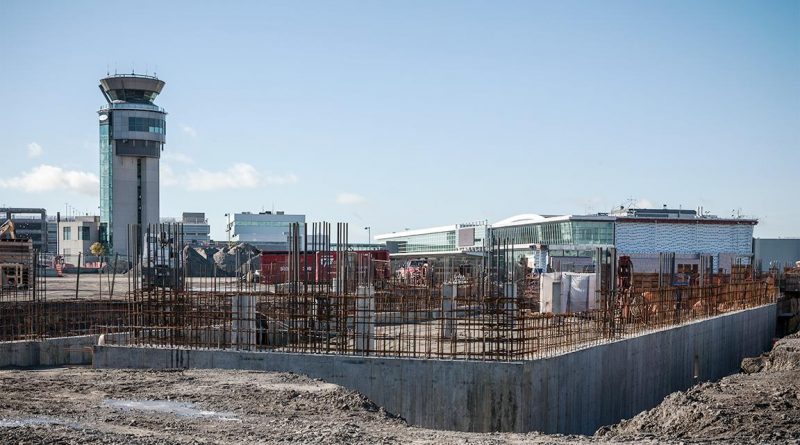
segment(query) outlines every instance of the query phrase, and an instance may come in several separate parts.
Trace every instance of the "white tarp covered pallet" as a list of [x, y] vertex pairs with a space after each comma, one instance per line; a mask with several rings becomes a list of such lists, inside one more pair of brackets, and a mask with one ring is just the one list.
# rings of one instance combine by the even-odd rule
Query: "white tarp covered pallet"
[[599, 304], [596, 294], [596, 278], [595, 273], [555, 272], [542, 274], [540, 280], [540, 312], [545, 313], [554, 313], [581, 312], [598, 308]]

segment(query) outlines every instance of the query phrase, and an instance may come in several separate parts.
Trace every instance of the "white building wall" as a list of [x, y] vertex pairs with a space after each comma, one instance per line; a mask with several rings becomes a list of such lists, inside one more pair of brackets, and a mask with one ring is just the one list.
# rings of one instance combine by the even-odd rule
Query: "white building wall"
[[650, 222], [616, 222], [615, 227], [616, 250], [621, 254], [673, 252], [680, 254], [714, 254], [727, 253], [741, 255], [749, 255], [752, 251], [753, 224], [717, 224]]
[[[77, 264], [77, 255], [80, 253], [85, 257], [90, 254], [90, 248], [92, 244], [99, 241], [99, 217], [95, 216], [91, 217], [78, 217], [77, 220], [69, 221], [62, 221], [58, 223], [57, 232], [59, 240], [59, 254], [63, 256], [68, 263]], [[87, 227], [89, 232], [89, 238], [84, 238], [79, 233], [83, 227]], [[64, 229], [69, 227], [69, 239], [65, 239]]]
[[651, 222], [617, 222], [615, 226], [616, 246], [618, 255], [631, 255], [636, 272], [657, 272], [660, 266], [658, 253], [675, 253], [676, 264], [700, 264], [700, 255], [712, 256], [712, 269], [729, 271], [733, 263], [749, 264], [750, 259], [744, 257], [752, 254], [752, 244], [753, 224], [718, 224]]

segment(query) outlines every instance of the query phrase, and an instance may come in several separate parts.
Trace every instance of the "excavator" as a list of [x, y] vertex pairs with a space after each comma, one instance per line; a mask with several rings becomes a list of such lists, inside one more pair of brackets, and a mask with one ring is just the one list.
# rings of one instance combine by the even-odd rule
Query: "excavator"
[[11, 241], [17, 241], [14, 223], [9, 219], [0, 226], [0, 289], [24, 289], [28, 287], [29, 267], [15, 259], [13, 254], [7, 259], [2, 245], [10, 241], [2, 239], [7, 235]]
[[15, 227], [13, 221], [9, 219], [4, 223], [0, 227], [0, 240], [7, 233], [11, 240], [16, 239]]

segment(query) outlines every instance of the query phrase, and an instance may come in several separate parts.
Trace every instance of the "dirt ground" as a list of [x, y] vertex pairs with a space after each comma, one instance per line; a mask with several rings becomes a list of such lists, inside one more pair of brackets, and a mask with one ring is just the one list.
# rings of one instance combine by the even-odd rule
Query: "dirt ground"
[[745, 359], [742, 364], [743, 373], [732, 375], [719, 381], [699, 384], [684, 392], [673, 393], [656, 407], [611, 427], [599, 430], [597, 435], [614, 440], [649, 438], [689, 441], [713, 440], [723, 443], [800, 443], [800, 334], [795, 334], [777, 342], [772, 351], [756, 358]]
[[0, 443], [96, 444], [234, 444], [267, 443], [329, 444], [471, 444], [658, 443], [800, 443], [800, 337], [780, 341], [771, 355], [746, 361], [747, 372], [729, 377], [715, 383], [706, 383], [668, 397], [661, 405], [632, 419], [601, 430], [595, 437], [530, 434], [486, 434], [439, 431], [414, 427], [389, 414], [359, 394], [325, 382], [293, 374], [211, 370], [165, 371], [103, 370], [76, 368], [0, 371]]
[[[76, 299], [87, 300], [127, 300], [128, 292], [136, 284], [132, 281], [133, 277], [126, 274], [106, 274], [86, 273], [79, 275], [73, 273], [66, 274], [62, 277], [46, 277], [40, 278], [39, 286], [44, 292], [46, 299], [50, 301], [61, 300], [72, 300]], [[201, 290], [206, 291], [213, 289], [217, 291], [232, 291], [241, 289], [256, 291], [265, 291], [267, 286], [251, 283], [243, 283], [235, 278], [201, 278], [195, 277], [187, 279], [186, 285], [187, 289], [197, 291]], [[16, 295], [12, 292], [7, 292], [7, 300], [23, 300], [32, 298], [30, 291], [20, 292]]]
[[452, 433], [409, 427], [405, 422], [386, 413], [361, 395], [334, 385], [295, 374], [205, 370], [164, 371], [95, 370], [84, 368], [61, 368], [35, 371], [0, 371], [0, 443], [48, 443], [57, 444], [112, 443], [149, 444], [242, 444], [257, 443], [340, 444], [432, 444], [449, 443], [492, 444], [515, 443], [564, 443], [560, 438], [534, 435]]

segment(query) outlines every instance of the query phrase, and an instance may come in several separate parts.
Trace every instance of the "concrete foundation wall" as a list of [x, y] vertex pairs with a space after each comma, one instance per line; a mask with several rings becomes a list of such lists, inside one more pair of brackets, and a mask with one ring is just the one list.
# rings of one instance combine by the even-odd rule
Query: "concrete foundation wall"
[[7, 367], [26, 367], [49, 366], [78, 365], [92, 365], [92, 346], [96, 345], [99, 335], [86, 335], [73, 337], [53, 338], [36, 341], [24, 341], [0, 342], [0, 368]]
[[518, 362], [484, 362], [408, 359], [214, 350], [193, 350], [99, 346], [95, 348], [95, 368], [214, 368], [296, 372], [319, 378], [359, 391], [390, 412], [403, 416], [412, 424], [431, 428], [470, 431], [534, 431], [591, 434], [600, 426], [614, 423], [658, 404], [666, 395], [705, 380], [715, 380], [737, 371], [742, 358], [757, 355], [770, 348], [775, 328], [775, 305], [767, 305], [541, 360]]

